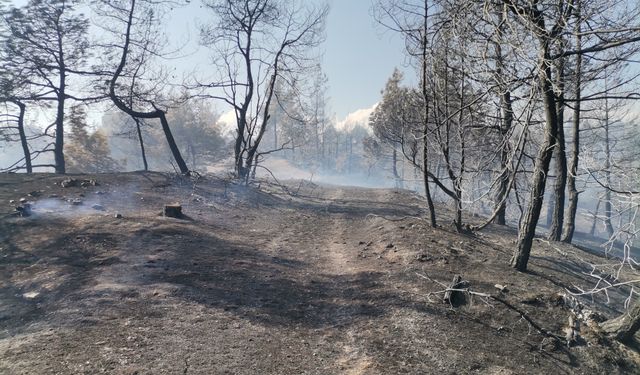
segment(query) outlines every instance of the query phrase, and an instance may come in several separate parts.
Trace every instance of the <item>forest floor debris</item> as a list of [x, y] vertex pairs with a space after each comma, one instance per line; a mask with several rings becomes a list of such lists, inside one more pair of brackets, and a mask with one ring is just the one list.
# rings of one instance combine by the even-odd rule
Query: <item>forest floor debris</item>
[[[31, 191], [86, 200], [84, 205], [51, 212], [35, 208], [32, 217], [15, 217], [13, 205], [0, 207], [0, 279], [0, 374], [117, 373], [160, 374], [189, 373], [212, 374], [508, 374], [639, 373], [640, 361], [637, 351], [602, 338], [593, 325], [568, 321], [577, 303], [562, 300], [568, 289], [592, 287], [589, 262], [605, 270], [611, 261], [563, 244], [562, 254], [542, 241], [535, 244], [528, 274], [508, 268], [514, 237], [513, 229], [490, 226], [478, 235], [456, 234], [450, 227], [430, 228], [424, 219], [423, 200], [409, 191], [328, 186], [291, 181], [287, 190], [264, 182], [259, 187], [245, 187], [211, 176], [196, 182], [158, 173], [129, 173], [76, 177], [82, 181], [100, 181], [100, 190], [91, 184], [62, 187], [55, 175], [0, 175], [0, 201], [15, 201]], [[611, 289], [608, 296], [576, 297], [590, 317], [607, 318], [620, 314], [629, 289]], [[174, 220], [157, 214], [167, 202], [179, 202], [191, 220]], [[441, 302], [453, 279], [465, 302], [457, 307]], [[451, 218], [445, 207], [438, 207], [443, 223]], [[571, 327], [571, 347], [563, 339]]]

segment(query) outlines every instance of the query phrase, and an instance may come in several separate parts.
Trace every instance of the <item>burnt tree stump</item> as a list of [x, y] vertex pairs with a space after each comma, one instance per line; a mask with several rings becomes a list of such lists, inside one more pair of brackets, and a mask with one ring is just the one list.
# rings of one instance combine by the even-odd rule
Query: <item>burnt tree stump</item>
[[460, 289], [467, 286], [460, 275], [455, 275], [450, 285], [446, 290], [443, 298], [443, 302], [452, 306], [457, 306], [463, 303], [465, 299], [464, 293]]
[[169, 204], [164, 206], [163, 215], [166, 217], [178, 218], [182, 218], [183, 216], [182, 211], [182, 207], [179, 203], [175, 203], [173, 204]]

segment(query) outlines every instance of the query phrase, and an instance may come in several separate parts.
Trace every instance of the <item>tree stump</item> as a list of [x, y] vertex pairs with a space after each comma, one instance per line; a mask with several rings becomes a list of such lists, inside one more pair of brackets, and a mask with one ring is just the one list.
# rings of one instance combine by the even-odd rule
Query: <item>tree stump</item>
[[455, 290], [462, 288], [466, 284], [462, 280], [461, 275], [455, 275], [451, 283], [444, 294], [443, 302], [455, 306], [459, 305], [459, 304], [464, 301], [464, 296], [462, 292]]
[[169, 204], [164, 206], [163, 215], [166, 217], [178, 218], [182, 218], [183, 216], [182, 211], [182, 207], [179, 203], [175, 203], [173, 204]]
[[632, 306], [619, 317], [606, 321], [601, 324], [601, 328], [605, 333], [619, 341], [624, 342], [628, 342], [632, 340], [634, 336], [640, 329], [640, 300], [637, 300]]

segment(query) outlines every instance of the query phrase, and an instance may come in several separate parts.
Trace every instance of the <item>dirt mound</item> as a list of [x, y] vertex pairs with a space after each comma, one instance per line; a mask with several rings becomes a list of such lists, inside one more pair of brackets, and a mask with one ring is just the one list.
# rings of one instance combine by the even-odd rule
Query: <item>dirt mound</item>
[[[156, 374], [439, 374], [636, 373], [639, 362], [636, 352], [608, 341], [593, 327], [580, 327], [581, 341], [568, 346], [562, 339], [571, 311], [564, 298], [572, 288], [591, 286], [592, 280], [583, 274], [588, 264], [607, 262], [572, 247], [560, 247], [542, 242], [536, 243], [529, 273], [521, 274], [508, 267], [514, 239], [512, 230], [493, 226], [474, 236], [457, 234], [445, 227], [433, 230], [425, 222], [422, 199], [407, 191], [325, 186], [321, 184], [290, 182], [285, 188], [264, 181], [259, 188], [241, 186], [222, 178], [184, 179], [155, 172], [72, 177], [97, 183], [62, 187], [63, 178], [49, 175], [2, 175], [0, 184], [0, 373], [15, 374], [77, 373]], [[611, 290], [609, 303], [599, 296], [581, 302], [605, 318], [618, 315], [629, 290]], [[469, 290], [455, 306], [443, 302], [443, 293], [457, 274]], [[164, 204], [180, 203], [184, 218], [162, 217]], [[22, 197], [32, 204], [34, 214], [25, 218], [14, 213]]]

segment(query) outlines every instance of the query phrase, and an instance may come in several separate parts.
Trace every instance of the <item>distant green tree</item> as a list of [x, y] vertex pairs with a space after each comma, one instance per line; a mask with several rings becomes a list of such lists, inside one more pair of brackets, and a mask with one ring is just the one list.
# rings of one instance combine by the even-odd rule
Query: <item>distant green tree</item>
[[73, 106], [67, 120], [71, 130], [70, 141], [67, 146], [66, 152], [68, 168], [68, 172], [79, 173], [85, 172], [92, 173], [100, 173], [117, 171], [119, 168], [118, 163], [111, 157], [108, 143], [106, 135], [99, 130], [90, 133], [86, 120], [86, 111], [83, 106]]
[[205, 101], [196, 101], [187, 103], [167, 113], [167, 117], [172, 125], [173, 132], [180, 145], [181, 151], [186, 157], [193, 168], [204, 168], [208, 162], [212, 162], [220, 158], [225, 152], [225, 142], [217, 125], [218, 116]]

